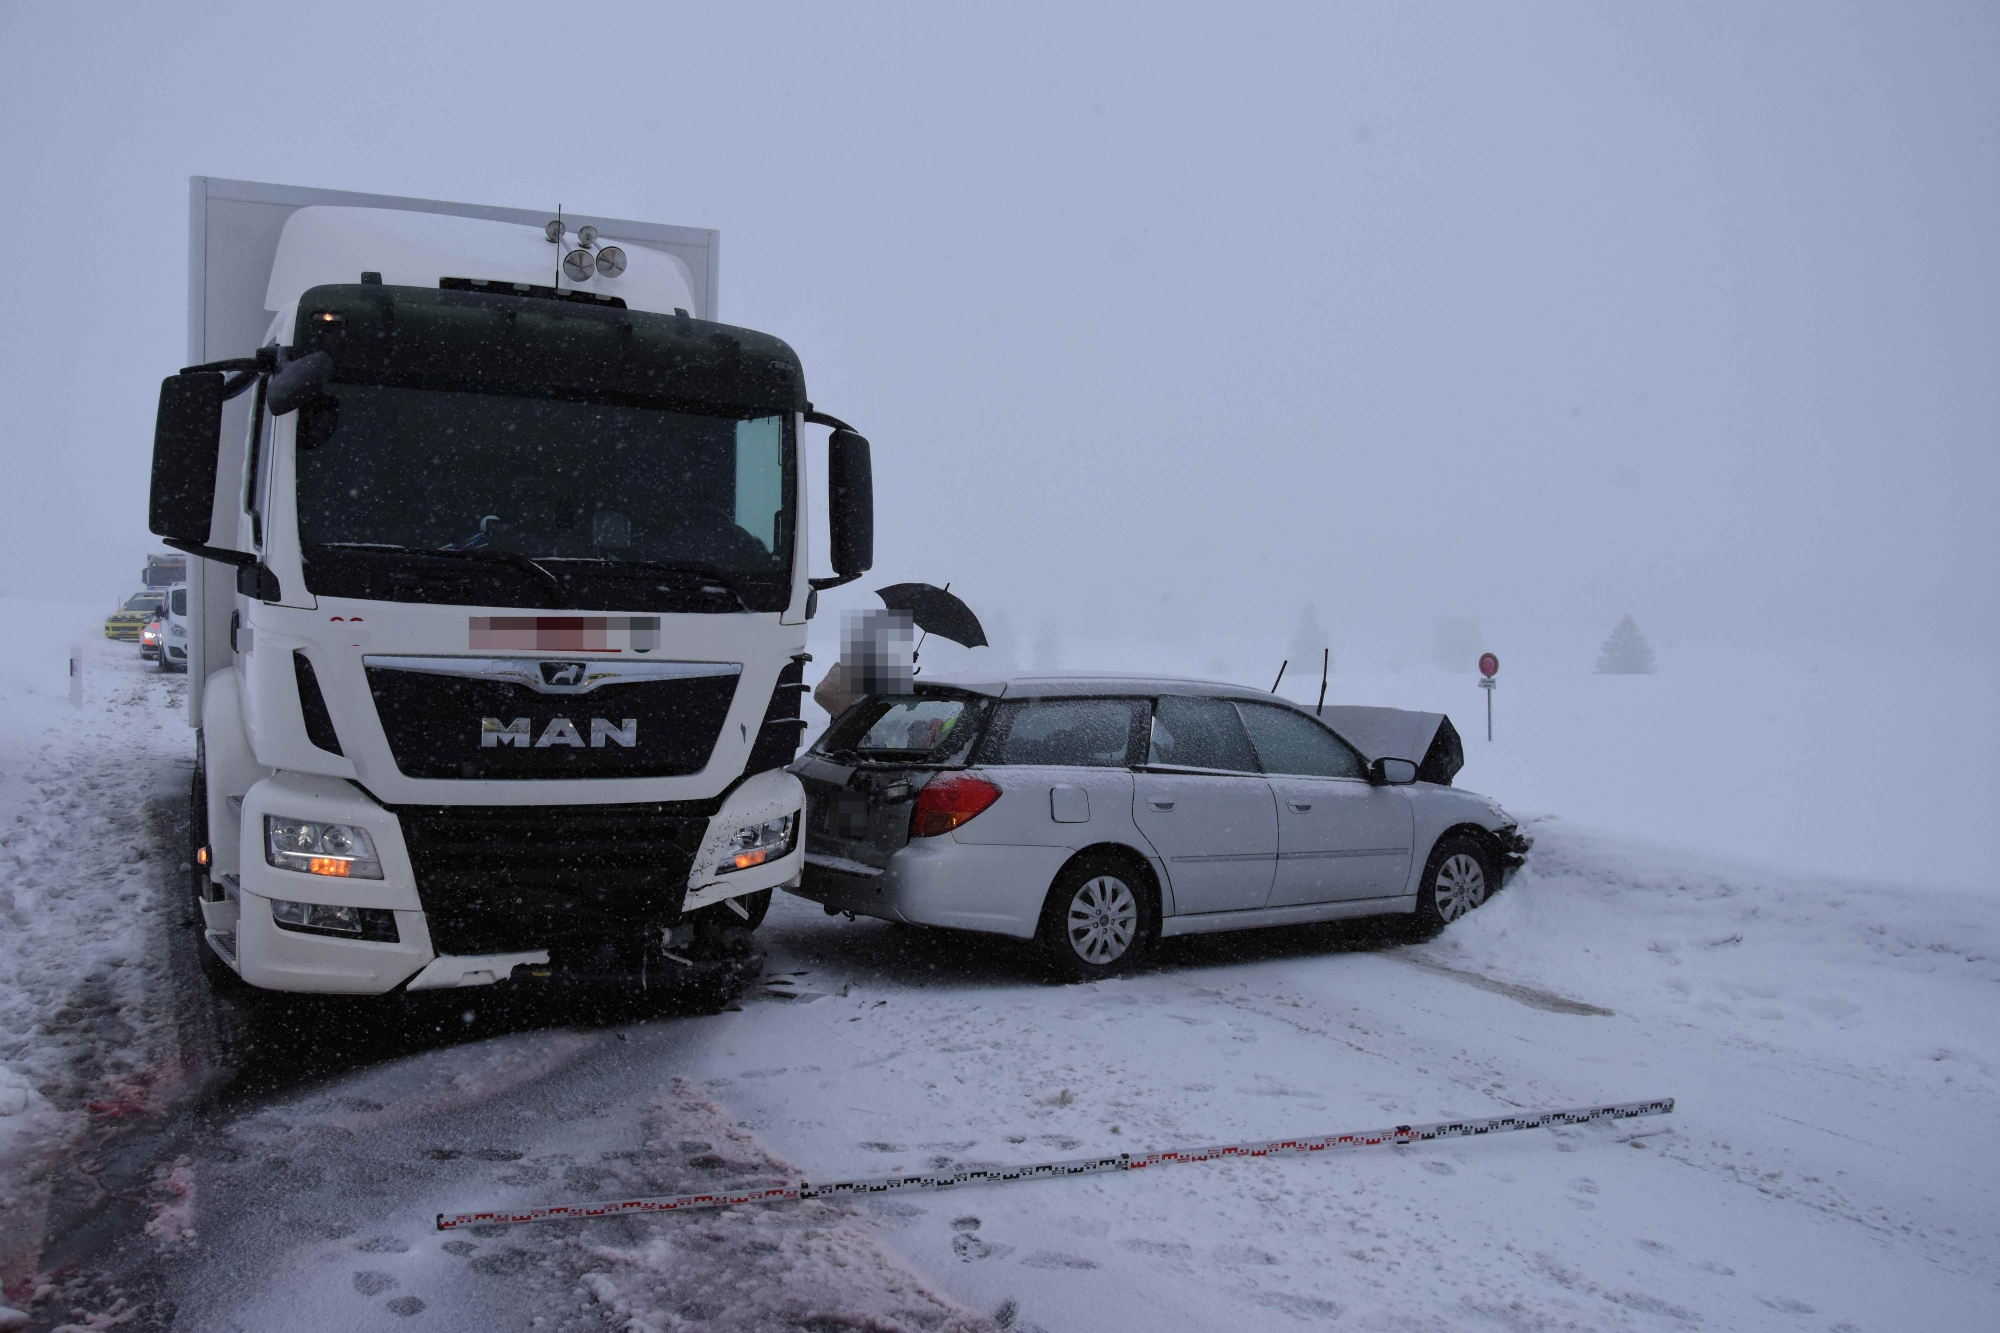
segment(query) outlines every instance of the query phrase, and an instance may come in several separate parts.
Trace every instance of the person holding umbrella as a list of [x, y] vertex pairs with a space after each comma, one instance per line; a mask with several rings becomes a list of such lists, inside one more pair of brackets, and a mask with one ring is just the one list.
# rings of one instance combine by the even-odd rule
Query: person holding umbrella
[[855, 613], [843, 627], [842, 654], [813, 691], [813, 700], [835, 718], [868, 694], [910, 694], [922, 639], [911, 649], [905, 662], [900, 645], [908, 643], [911, 628], [971, 647], [988, 645], [981, 623], [964, 602], [945, 588], [921, 583], [903, 583], [876, 590], [886, 611]]

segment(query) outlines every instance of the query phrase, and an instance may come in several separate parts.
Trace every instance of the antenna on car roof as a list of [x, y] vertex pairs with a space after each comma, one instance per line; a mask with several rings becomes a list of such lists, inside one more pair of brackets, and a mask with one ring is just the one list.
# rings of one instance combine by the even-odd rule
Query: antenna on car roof
[[1322, 680], [1315, 712], [1317, 717], [1323, 713], [1324, 700], [1330, 671], [1330, 647], [1323, 647], [1323, 663]]
[[1281, 666], [1270, 692], [1275, 694], [1282, 680], [1283, 675], [1288, 664], [1288, 658], [1281, 662]]

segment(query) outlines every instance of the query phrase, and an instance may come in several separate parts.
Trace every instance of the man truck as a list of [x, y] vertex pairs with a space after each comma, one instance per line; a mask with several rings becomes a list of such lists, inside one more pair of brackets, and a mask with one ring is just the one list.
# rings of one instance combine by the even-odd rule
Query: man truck
[[[716, 322], [719, 236], [710, 230], [196, 177], [191, 184], [188, 366], [162, 382], [152, 466], [150, 527], [188, 560], [188, 716], [196, 731], [189, 854], [204, 966], [218, 985], [354, 994], [577, 981], [670, 988], [713, 983], [757, 954], [748, 932], [802, 865], [803, 789], [785, 767], [798, 749], [806, 628], [821, 589], [857, 578], [873, 561], [869, 442], [810, 403], [799, 358], [778, 337]], [[803, 458], [810, 426], [827, 426], [829, 576], [809, 570], [811, 500]]]

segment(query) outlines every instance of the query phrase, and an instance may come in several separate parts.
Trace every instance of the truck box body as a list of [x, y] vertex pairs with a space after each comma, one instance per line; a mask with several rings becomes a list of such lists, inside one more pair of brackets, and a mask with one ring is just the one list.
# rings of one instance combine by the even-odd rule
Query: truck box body
[[[795, 754], [811, 581], [801, 431], [813, 415], [796, 356], [775, 337], [715, 324], [718, 235], [708, 230], [505, 209], [196, 178], [191, 191], [189, 363], [230, 363], [207, 536], [189, 567], [190, 721], [201, 730], [195, 792], [197, 890], [211, 948], [248, 982], [278, 989], [361, 992], [482, 984], [557, 971], [613, 974], [688, 964], [698, 925], [760, 918], [762, 893], [797, 876], [803, 791], [783, 766]], [[273, 384], [310, 357], [332, 365], [304, 405], [281, 408]], [[155, 451], [156, 530], [164, 463]], [[565, 255], [597, 259], [564, 273]]]

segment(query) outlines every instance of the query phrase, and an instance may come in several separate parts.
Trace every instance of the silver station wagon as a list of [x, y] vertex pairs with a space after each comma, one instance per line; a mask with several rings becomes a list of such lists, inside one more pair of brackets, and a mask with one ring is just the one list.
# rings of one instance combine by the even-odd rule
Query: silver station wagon
[[1493, 800], [1449, 786], [1463, 759], [1458, 735], [1443, 715], [1357, 707], [1306, 708], [1243, 687], [1191, 680], [1077, 676], [1020, 676], [1000, 683], [919, 682], [914, 695], [862, 697], [792, 767], [808, 791], [807, 858], [796, 892], [834, 912], [1037, 939], [1062, 975], [1082, 980], [1130, 969], [1160, 937], [1400, 914], [1417, 931], [1433, 931], [1482, 903], [1527, 852], [1514, 821]]

